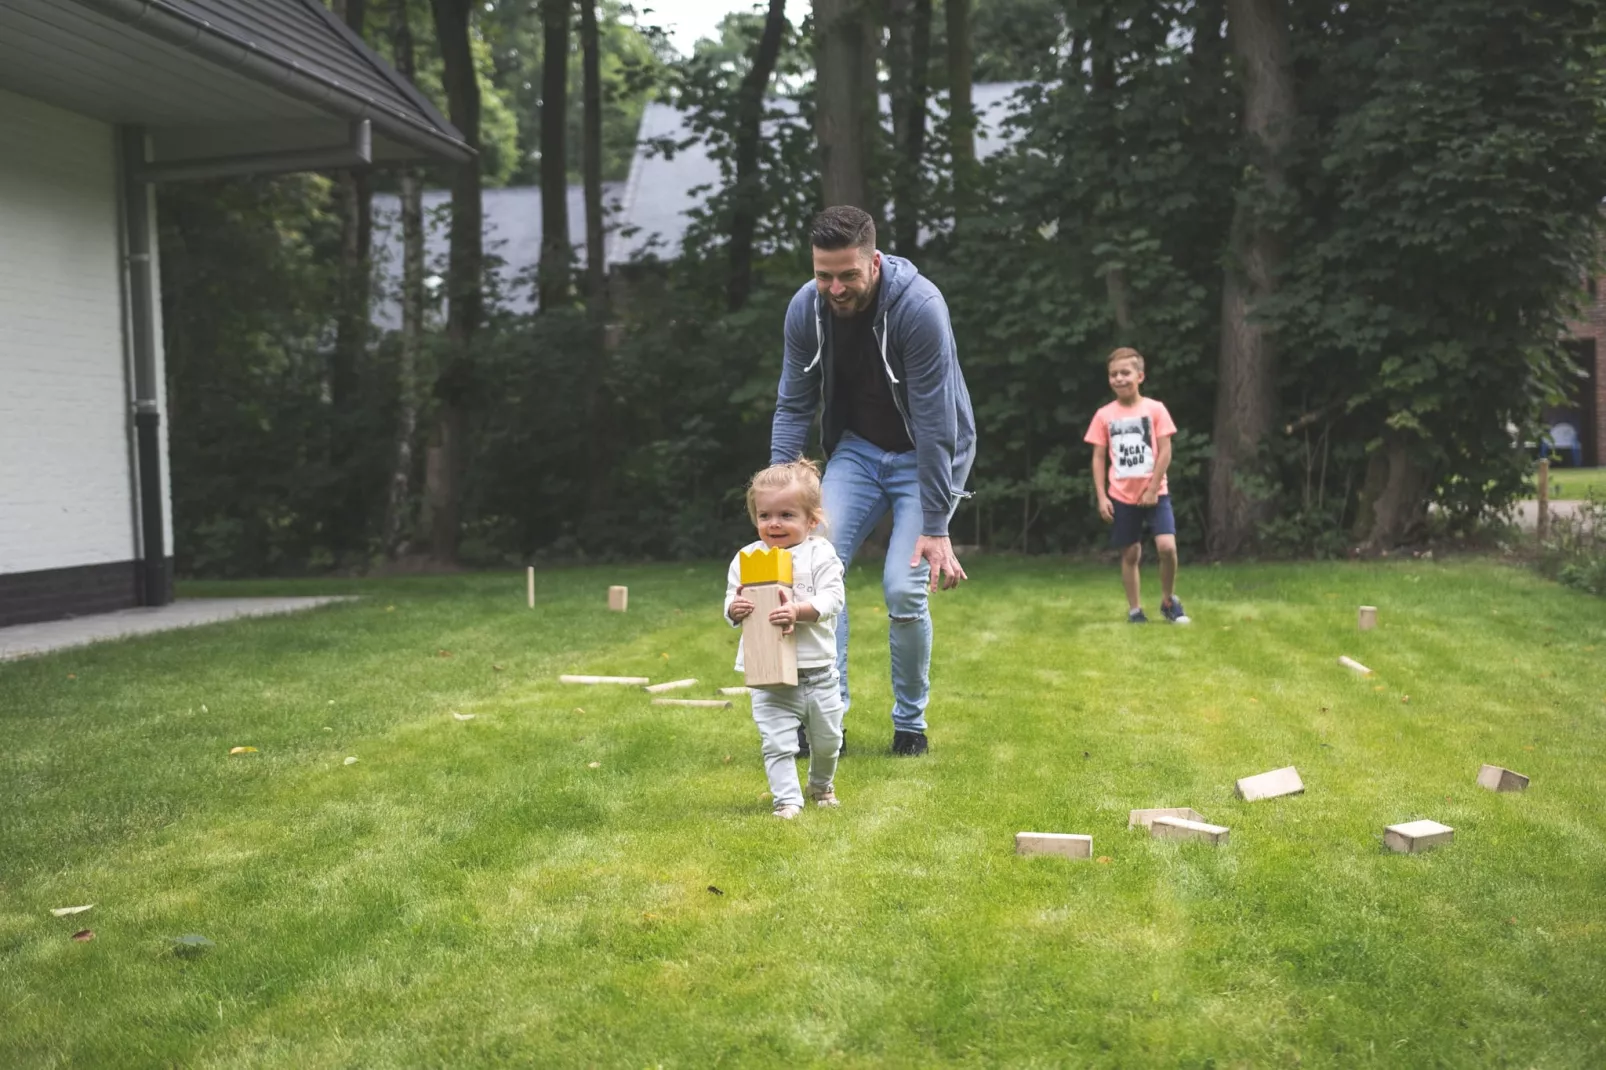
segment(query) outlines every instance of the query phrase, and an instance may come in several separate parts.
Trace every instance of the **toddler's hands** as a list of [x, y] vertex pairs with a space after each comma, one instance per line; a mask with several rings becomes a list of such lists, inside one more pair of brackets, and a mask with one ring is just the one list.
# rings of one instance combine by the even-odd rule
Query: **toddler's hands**
[[780, 590], [781, 604], [771, 611], [768, 619], [770, 623], [781, 626], [783, 635], [789, 635], [793, 633], [794, 625], [798, 619], [799, 605], [783, 586]]
[[755, 608], [754, 604], [743, 596], [744, 587], [738, 587], [736, 596], [729, 605], [727, 612], [730, 620], [737, 624], [752, 614]]

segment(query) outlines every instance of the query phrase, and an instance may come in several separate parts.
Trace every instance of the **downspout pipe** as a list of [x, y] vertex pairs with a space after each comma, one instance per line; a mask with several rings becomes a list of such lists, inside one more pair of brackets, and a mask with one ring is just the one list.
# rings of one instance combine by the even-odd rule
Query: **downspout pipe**
[[134, 395], [132, 400], [137, 462], [141, 547], [137, 576], [138, 604], [157, 607], [172, 602], [172, 584], [165, 544], [165, 514], [161, 462], [160, 384], [157, 369], [154, 310], [157, 291], [154, 271], [152, 223], [148, 185], [139, 176], [146, 163], [146, 134], [144, 128], [121, 127], [121, 140], [130, 342], [132, 355]]

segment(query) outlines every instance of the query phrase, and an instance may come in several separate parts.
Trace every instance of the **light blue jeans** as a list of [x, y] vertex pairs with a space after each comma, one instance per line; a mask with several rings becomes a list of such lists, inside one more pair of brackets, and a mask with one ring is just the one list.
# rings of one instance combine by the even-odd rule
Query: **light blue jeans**
[[754, 688], [751, 695], [753, 718], [760, 734], [763, 755], [774, 808], [805, 805], [795, 762], [798, 751], [798, 730], [802, 726], [810, 745], [809, 790], [815, 795], [833, 790], [835, 772], [842, 740], [841, 727], [843, 708], [834, 668], [799, 669], [799, 685]]
[[[883, 571], [883, 590], [888, 617], [893, 699], [892, 721], [896, 730], [925, 732], [932, 644], [932, 626], [928, 608], [929, 565], [923, 560], [914, 569], [908, 566], [923, 525], [916, 452], [889, 453], [850, 432], [845, 432], [829, 459], [823, 479], [823, 500], [828, 536], [846, 569], [873, 527], [890, 511], [894, 520]], [[844, 711], [850, 707], [848, 672], [849, 615], [845, 606], [837, 621], [837, 666]]]

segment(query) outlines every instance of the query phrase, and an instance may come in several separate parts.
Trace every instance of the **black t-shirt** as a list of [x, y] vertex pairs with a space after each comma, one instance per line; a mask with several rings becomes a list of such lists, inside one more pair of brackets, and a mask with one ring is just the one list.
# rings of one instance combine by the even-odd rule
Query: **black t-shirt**
[[915, 449], [894, 399], [874, 330], [879, 312], [879, 284], [876, 296], [866, 310], [854, 316], [838, 318], [832, 324], [834, 335], [833, 353], [836, 397], [846, 416], [845, 428], [887, 452], [907, 452]]

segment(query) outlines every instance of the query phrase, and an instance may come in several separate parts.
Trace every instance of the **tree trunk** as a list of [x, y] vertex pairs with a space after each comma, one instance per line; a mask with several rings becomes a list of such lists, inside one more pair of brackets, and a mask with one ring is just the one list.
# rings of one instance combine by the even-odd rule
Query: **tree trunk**
[[540, 253], [538, 294], [540, 310], [546, 311], [571, 304], [571, 256], [567, 202], [567, 169], [566, 138], [570, 0], [540, 0], [544, 34], [541, 115], [541, 158], [542, 238]]
[[930, 51], [931, 0], [895, 0], [889, 11], [891, 89], [895, 147], [893, 203], [894, 251], [907, 257], [918, 253], [920, 227], [922, 220], [922, 163], [925, 144], [928, 106], [928, 71]]
[[1252, 168], [1248, 186], [1240, 191], [1232, 223], [1224, 279], [1208, 533], [1209, 548], [1217, 555], [1235, 555], [1251, 542], [1268, 503], [1253, 498], [1237, 476], [1254, 471], [1261, 442], [1272, 428], [1275, 405], [1276, 362], [1273, 341], [1263, 324], [1255, 321], [1255, 309], [1275, 292], [1283, 251], [1280, 238], [1262, 209], [1285, 191], [1284, 157], [1296, 115], [1285, 0], [1227, 0], [1229, 42], [1245, 94], [1242, 123]]
[[600, 320], [606, 309], [606, 277], [604, 224], [602, 198], [602, 101], [599, 36], [596, 15], [596, 0], [580, 0], [580, 29], [583, 69], [583, 165], [587, 268], [587, 305]]
[[[437, 564], [455, 564], [460, 535], [466, 413], [473, 376], [472, 342], [483, 315], [482, 273], [483, 253], [480, 161], [477, 156], [454, 170], [448, 279], [448, 357], [433, 389], [438, 402], [438, 416], [426, 473], [426, 501], [431, 513], [431, 553]], [[443, 74], [450, 119], [476, 153], [480, 143], [480, 97], [470, 41], [471, 0], [432, 0], [436, 33], [442, 49]]]
[[1432, 483], [1432, 472], [1416, 459], [1423, 452], [1408, 433], [1390, 428], [1384, 434], [1381, 447], [1370, 455], [1365, 480], [1360, 492], [1357, 516], [1353, 533], [1362, 550], [1376, 553], [1419, 540], [1423, 533], [1427, 516], [1427, 495]]
[[[1101, 121], [1098, 147], [1104, 155], [1102, 166], [1106, 174], [1117, 174], [1121, 168], [1121, 138], [1117, 125], [1119, 115], [1115, 65], [1116, 35], [1112, 19], [1106, 10], [1097, 21], [1090, 41], [1092, 98], [1098, 109]], [[1124, 267], [1118, 260], [1124, 254], [1116, 251], [1117, 262], [1102, 265], [1110, 310], [1116, 326], [1117, 339], [1122, 345], [1130, 343], [1129, 333], [1132, 323], [1128, 283]], [[1120, 234], [1104, 231], [1104, 240], [1119, 238]], [[1104, 229], [1104, 220], [1098, 220], [1096, 211], [1094, 226]], [[1114, 211], [1120, 211], [1118, 202]]]
[[735, 180], [730, 230], [729, 275], [727, 285], [727, 308], [734, 312], [745, 306], [751, 291], [753, 245], [761, 203], [758, 159], [767, 90], [777, 61], [786, 24], [785, 0], [770, 0], [763, 30], [750, 66], [739, 89], [735, 146]]
[[[402, 237], [401, 345], [397, 371], [398, 412], [382, 535], [383, 550], [393, 560], [407, 553], [410, 531], [410, 509], [418, 412], [417, 381], [419, 356], [423, 340], [424, 274], [424, 237], [421, 184], [417, 171], [407, 167], [400, 172], [400, 206]], [[410, 82], [416, 81], [414, 46], [406, 0], [396, 0], [393, 12], [393, 53], [396, 70]]]
[[[367, 348], [370, 311], [372, 223], [372, 187], [368, 173], [351, 168], [335, 175], [335, 193], [341, 225], [339, 281], [340, 297], [336, 320], [336, 333], [329, 369], [329, 461], [335, 488], [324, 527], [337, 562], [350, 554], [360, 540], [364, 524], [363, 510], [352, 505], [361, 498], [353, 466], [358, 444], [357, 414], [361, 364]], [[335, 13], [361, 38], [364, 34], [367, 0], [341, 0]]]
[[876, 85], [864, 83], [870, 45], [862, 0], [814, 0], [816, 69], [816, 133], [821, 155], [822, 193], [826, 204], [870, 208], [866, 151], [869, 140], [867, 119], [878, 105]]
[[957, 230], [963, 216], [968, 215], [976, 180], [975, 121], [972, 102], [971, 0], [947, 0], [945, 5], [950, 117], [949, 132], [953, 177], [954, 226]]

